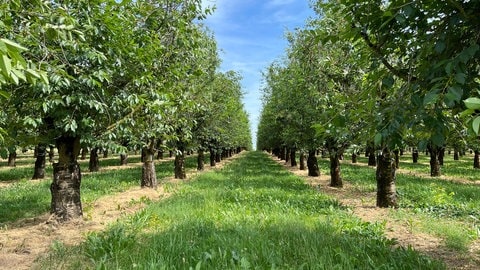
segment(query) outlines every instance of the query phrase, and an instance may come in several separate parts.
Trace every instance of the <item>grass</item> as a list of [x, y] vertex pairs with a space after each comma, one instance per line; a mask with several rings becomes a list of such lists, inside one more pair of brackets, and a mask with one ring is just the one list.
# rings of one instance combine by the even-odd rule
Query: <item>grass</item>
[[[396, 185], [399, 204], [401, 211], [393, 212], [396, 217], [400, 214], [402, 220], [415, 220], [415, 229], [425, 233], [432, 234], [444, 239], [446, 246], [457, 251], [463, 251], [467, 250], [472, 241], [480, 237], [480, 186], [476, 185], [443, 180], [433, 177], [420, 177], [413, 174], [429, 171], [428, 159], [424, 155], [418, 164], [405, 165], [406, 161], [400, 164], [400, 168], [408, 167], [410, 174], [404, 174], [398, 173]], [[376, 192], [375, 170], [371, 167], [351, 165], [345, 162], [341, 168], [344, 181], [351, 183], [361, 192]], [[459, 172], [467, 169], [467, 162], [453, 161], [452, 157], [446, 156], [445, 166], [458, 166], [460, 169], [450, 169], [450, 172]], [[328, 168], [328, 160], [321, 160], [322, 168]], [[469, 167], [472, 174], [478, 171]], [[366, 163], [366, 159], [362, 158], [358, 161]]]
[[160, 202], [152, 203], [145, 209], [113, 225], [106, 231], [88, 235], [85, 242], [78, 246], [67, 247], [57, 242], [52, 246], [51, 253], [40, 262], [43, 269], [199, 269], [443, 269], [444, 265], [421, 255], [410, 248], [394, 248], [393, 241], [386, 239], [383, 233], [384, 224], [363, 222], [353, 216], [335, 200], [308, 187], [301, 178], [292, 175], [262, 153], [252, 152], [228, 165], [219, 171], [204, 173], [194, 180], [179, 185], [172, 196]]
[[[5, 187], [0, 188], [0, 226], [6, 226], [8, 222], [13, 222], [23, 218], [30, 218], [49, 212], [51, 196], [49, 188], [52, 180], [36, 182], [29, 181], [33, 173], [33, 158], [30, 167], [19, 167], [0, 170], [0, 180], [13, 181], [13, 183]], [[107, 194], [124, 191], [140, 184], [141, 172], [141, 167], [131, 168], [119, 168], [115, 170], [108, 170], [82, 175], [82, 185], [81, 190], [83, 207], [87, 211], [96, 199]], [[159, 181], [164, 178], [173, 174], [173, 161], [156, 163], [156, 170]], [[119, 162], [118, 159], [108, 158], [110, 159], [102, 160], [100, 166], [117, 166]], [[196, 168], [195, 156], [187, 157], [186, 168]], [[88, 171], [88, 161], [80, 161], [82, 172]], [[47, 175], [52, 175], [53, 171], [50, 165], [47, 165], [46, 172]], [[136, 157], [129, 160], [131, 162], [138, 162], [140, 158]]]

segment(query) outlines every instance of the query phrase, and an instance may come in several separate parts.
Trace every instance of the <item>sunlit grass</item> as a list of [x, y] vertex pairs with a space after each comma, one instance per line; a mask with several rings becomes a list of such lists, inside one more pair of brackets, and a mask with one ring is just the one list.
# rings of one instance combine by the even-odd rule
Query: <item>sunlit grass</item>
[[52, 252], [42, 260], [42, 268], [55, 269], [61, 266], [65, 269], [224, 269], [425, 269], [442, 269], [443, 265], [427, 258], [410, 249], [394, 248], [392, 242], [383, 236], [384, 224], [362, 222], [346, 211], [337, 201], [310, 188], [301, 178], [291, 175], [262, 153], [253, 152], [236, 160], [219, 171], [204, 173], [194, 180], [180, 184], [173, 195], [163, 201], [151, 204], [145, 209], [117, 223], [104, 232], [90, 234], [84, 243], [79, 246], [69, 248], [57, 243], [52, 248]]

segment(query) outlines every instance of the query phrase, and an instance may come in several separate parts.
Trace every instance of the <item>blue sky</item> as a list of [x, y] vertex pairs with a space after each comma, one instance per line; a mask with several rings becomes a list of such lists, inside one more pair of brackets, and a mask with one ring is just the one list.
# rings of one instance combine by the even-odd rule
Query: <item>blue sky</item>
[[284, 37], [287, 31], [292, 31], [296, 28], [303, 27], [307, 18], [313, 16], [314, 12], [309, 6], [309, 0], [202, 0], [204, 6], [216, 6], [216, 11], [203, 22], [213, 31], [219, 47], [222, 60], [221, 71], [233, 70], [239, 72], [243, 78], [242, 83], [245, 107], [250, 117], [254, 143], [256, 142], [256, 132], [261, 106], [262, 71], [270, 64], [283, 56], [287, 43]]

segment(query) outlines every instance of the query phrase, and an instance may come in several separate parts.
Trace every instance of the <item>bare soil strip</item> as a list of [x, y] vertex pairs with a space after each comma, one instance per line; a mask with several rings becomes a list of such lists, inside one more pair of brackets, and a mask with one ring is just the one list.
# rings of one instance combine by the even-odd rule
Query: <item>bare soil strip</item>
[[[34, 218], [24, 219], [0, 228], [0, 269], [17, 270], [31, 269], [35, 267], [34, 263], [37, 258], [48, 251], [51, 246], [56, 242], [60, 242], [66, 245], [73, 245], [81, 243], [88, 232], [102, 231], [110, 224], [122, 217], [128, 216], [145, 207], [145, 200], [158, 201], [171, 195], [162, 188], [160, 185], [157, 189], [153, 189], [136, 187], [124, 192], [102, 197], [93, 203], [91, 210], [85, 211], [83, 220], [73, 221], [67, 224], [57, 224], [49, 221], [49, 214], [45, 214]], [[199, 174], [213, 169], [218, 170], [244, 153], [240, 153], [231, 158], [223, 160], [214, 167], [206, 166], [204, 171], [188, 170], [187, 173], [189, 179]], [[171, 177], [166, 179], [162, 179], [162, 183], [176, 183], [189, 180], [179, 180]]]
[[[309, 185], [318, 190], [334, 197], [344, 205], [350, 207], [355, 215], [364, 221], [375, 223], [376, 222], [385, 222], [386, 226], [385, 234], [388, 238], [397, 240], [398, 246], [406, 247], [410, 246], [428, 256], [442, 261], [446, 264], [448, 269], [458, 269], [473, 270], [479, 269], [480, 265], [480, 240], [477, 239], [471, 246], [469, 250], [466, 254], [461, 254], [446, 247], [442, 239], [433, 235], [422, 233], [411, 229], [411, 224], [405, 220], [400, 220], [392, 218], [391, 212], [397, 210], [389, 208], [379, 208], [375, 207], [376, 201], [376, 192], [361, 192], [348, 182], [344, 182], [344, 188], [334, 188], [329, 186], [330, 182], [330, 176], [325, 174], [318, 177], [309, 177], [306, 170], [302, 171], [296, 167], [292, 167], [284, 161], [278, 159], [272, 156], [273, 159], [294, 174], [304, 178]], [[462, 183], [469, 180], [456, 179]], [[402, 170], [398, 173], [404, 173]], [[422, 176], [417, 174], [421, 178]], [[357, 165], [362, 166], [362, 164]]]

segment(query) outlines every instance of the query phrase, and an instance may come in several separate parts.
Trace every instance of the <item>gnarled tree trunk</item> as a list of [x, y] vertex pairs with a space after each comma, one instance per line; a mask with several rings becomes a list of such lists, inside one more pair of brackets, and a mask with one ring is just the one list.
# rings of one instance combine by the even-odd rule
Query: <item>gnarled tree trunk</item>
[[58, 162], [53, 164], [53, 173], [54, 171], [53, 181], [50, 187], [52, 197], [51, 204], [51, 214], [59, 221], [68, 221], [74, 219], [79, 218], [83, 215], [80, 194], [81, 176], [80, 167], [77, 160], [80, 150], [80, 138], [78, 137], [61, 136], [56, 141], [56, 146], [58, 150], [59, 159]]
[[141, 187], [143, 187], [156, 188], [158, 184], [156, 174], [154, 160], [154, 152], [155, 154], [154, 145], [154, 141], [155, 140], [151, 139], [149, 146], [142, 149], [143, 162], [142, 171]]
[[396, 184], [396, 170], [394, 160], [391, 156], [391, 151], [386, 147], [379, 156], [377, 160], [378, 162], [376, 173], [377, 191], [376, 206], [384, 208], [389, 207], [397, 207]]
[[412, 153], [412, 157], [413, 163], [418, 163], [419, 154], [417, 149], [415, 149], [417, 148], [413, 149]]
[[128, 161], [128, 155], [127, 153], [123, 153], [121, 154], [120, 155], [120, 165], [127, 165]]
[[15, 150], [14, 150], [10, 152], [8, 158], [8, 166], [11, 167], [16, 167], [16, 162], [17, 154]]
[[351, 158], [351, 162], [354, 164], [358, 163], [357, 162], [357, 153], [354, 151], [352, 154]]
[[89, 165], [89, 171], [91, 172], [95, 172], [99, 171], [99, 162], [98, 149], [97, 147], [93, 147], [90, 152]]
[[44, 179], [45, 175], [46, 154], [46, 145], [44, 144], [40, 144], [35, 148], [37, 149], [36, 153], [36, 159], [35, 163], [34, 172], [32, 179]]
[[320, 176], [320, 172], [317, 159], [315, 155], [316, 151], [314, 150], [309, 150], [308, 158], [307, 158], [308, 176]]

